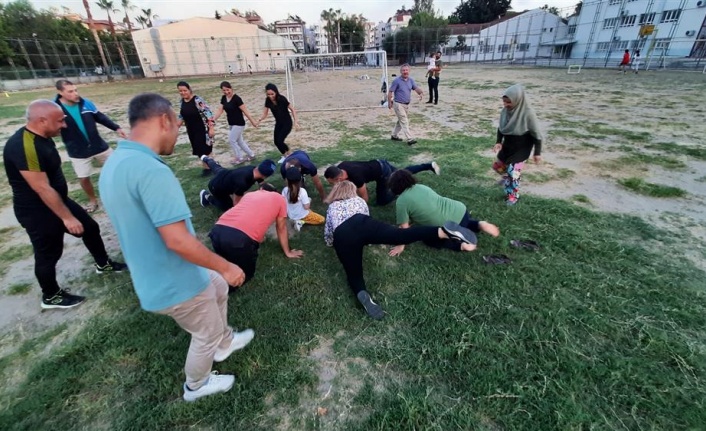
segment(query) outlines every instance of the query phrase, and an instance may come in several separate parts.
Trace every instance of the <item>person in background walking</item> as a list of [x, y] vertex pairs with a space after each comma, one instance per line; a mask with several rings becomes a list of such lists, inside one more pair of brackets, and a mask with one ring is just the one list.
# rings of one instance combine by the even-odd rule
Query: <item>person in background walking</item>
[[434, 54], [435, 58], [434, 68], [430, 70], [428, 79], [429, 93], [429, 100], [425, 103], [429, 104], [433, 103], [434, 105], [438, 105], [438, 87], [440, 79], [440, 75], [443, 64], [441, 60], [441, 52], [439, 51]]
[[119, 125], [115, 123], [98, 109], [93, 102], [80, 96], [76, 86], [70, 81], [62, 79], [56, 82], [57, 95], [54, 101], [59, 105], [66, 115], [66, 127], [61, 130], [61, 135], [73, 167], [80, 184], [89, 199], [88, 205], [84, 209], [89, 213], [95, 212], [99, 207], [91, 179], [93, 161], [96, 160], [102, 165], [112, 153], [112, 149], [103, 139], [98, 132], [96, 125], [98, 123], [117, 133], [121, 138], [125, 138], [126, 134]]
[[220, 105], [214, 117], [214, 124], [225, 111], [230, 130], [228, 137], [231, 148], [234, 154], [233, 164], [237, 165], [242, 163], [251, 161], [255, 155], [243, 138], [243, 133], [245, 126], [245, 122], [244, 115], [248, 119], [253, 126], [257, 128], [257, 123], [253, 120], [242, 99], [234, 92], [230, 83], [224, 80], [220, 85], [223, 95], [220, 102]]
[[45, 309], [67, 309], [83, 303], [86, 297], [72, 294], [66, 289], [59, 286], [56, 277], [56, 266], [63, 253], [65, 232], [80, 238], [94, 259], [96, 273], [120, 272], [128, 268], [125, 264], [109, 259], [100, 232], [99, 226], [82, 207], [68, 197], [68, 187], [61, 166], [61, 158], [52, 138], [58, 136], [66, 125], [65, 121], [66, 115], [58, 104], [49, 100], [34, 100], [28, 107], [26, 117], [27, 123], [8, 140], [3, 151], [3, 160], [6, 174], [12, 190], [14, 212], [20, 225], [26, 230], [34, 250], [35, 274], [42, 291], [41, 307]]
[[619, 71], [622, 71], [624, 75], [625, 74], [630, 66], [631, 58], [630, 59], [630, 54], [628, 49], [627, 48], [624, 52], [621, 62], [619, 66]]
[[507, 205], [515, 205], [520, 197], [519, 193], [521, 174], [524, 164], [534, 148], [534, 162], [539, 163], [541, 159], [542, 136], [536, 114], [525, 98], [525, 92], [521, 85], [517, 84], [508, 88], [503, 94], [502, 100], [504, 106], [501, 112], [496, 142], [494, 149], [497, 153], [497, 159], [493, 165], [493, 169], [502, 176], [502, 183], [505, 189]]
[[397, 135], [401, 132], [408, 145], [413, 145], [417, 143], [410, 132], [408, 114], [409, 105], [411, 101], [411, 92], [414, 91], [419, 95], [420, 102], [423, 97], [423, 91], [418, 87], [413, 79], [409, 76], [411, 67], [407, 64], [403, 64], [400, 68], [400, 76], [393, 81], [389, 89], [388, 96], [388, 108], [394, 111], [398, 119], [392, 132], [391, 140], [396, 141], [404, 140]]
[[[187, 130], [187, 134], [192, 148], [192, 154], [200, 158], [205, 155], [208, 156], [212, 153], [215, 133], [213, 115], [211, 110], [207, 103], [200, 97], [194, 94], [189, 84], [184, 81], [180, 81], [177, 85], [178, 90], [181, 97], [178, 126], [185, 125]], [[202, 176], [208, 176], [212, 172], [204, 162], [204, 168], [202, 172]]]
[[258, 121], [258, 125], [267, 117], [269, 109], [271, 111], [275, 120], [274, 135], [274, 144], [283, 156], [277, 163], [282, 164], [289, 154], [289, 148], [285, 141], [292, 129], [293, 124], [298, 130], [299, 126], [297, 119], [296, 111], [293, 105], [290, 104], [286, 97], [280, 94], [276, 85], [269, 83], [265, 86], [266, 94], [266, 98], [265, 105], [262, 116]]
[[171, 317], [179, 326], [192, 336], [184, 368], [186, 379], [183, 385], [183, 398], [187, 403], [209, 395], [229, 391], [236, 380], [233, 375], [220, 375], [212, 371], [213, 362], [224, 362], [233, 352], [246, 346], [255, 337], [251, 328], [237, 333], [228, 325], [228, 285], [238, 286], [244, 282], [244, 273], [241, 268], [212, 252], [195, 237], [191, 216], [181, 185], [172, 171], [159, 156], [172, 154], [179, 132], [178, 120], [170, 102], [161, 95], [146, 93], [135, 96], [129, 103], [128, 116], [131, 128], [129, 140], [119, 142], [117, 150], [106, 164], [99, 180], [99, 185], [106, 211], [115, 227], [122, 250], [133, 270], [131, 276], [134, 288], [143, 310]]
[[638, 74], [640, 62], [640, 50], [636, 50], [633, 56], [632, 64], [632, 68], [635, 74]]

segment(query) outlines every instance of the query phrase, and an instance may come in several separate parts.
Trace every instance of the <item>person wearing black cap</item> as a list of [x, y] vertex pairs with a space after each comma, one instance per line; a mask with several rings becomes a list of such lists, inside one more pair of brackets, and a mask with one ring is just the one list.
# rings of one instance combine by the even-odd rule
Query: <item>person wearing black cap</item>
[[[275, 222], [277, 234], [282, 250], [288, 258], [299, 258], [303, 256], [303, 251], [290, 249], [287, 228], [287, 206], [284, 199], [270, 183], [262, 183], [259, 190], [245, 194], [240, 203], [227, 211], [220, 217], [209, 234], [215, 252], [227, 260], [239, 266], [245, 274], [243, 285], [253, 277], [255, 272], [259, 246], [264, 240], [268, 228]], [[232, 292], [236, 287], [230, 287]]]
[[326, 218], [310, 210], [311, 201], [306, 190], [302, 186], [302, 174], [297, 167], [291, 166], [286, 171], [287, 186], [283, 189], [282, 194], [287, 203], [287, 212], [289, 219], [294, 220], [298, 232], [304, 224], [320, 225], [324, 223]]
[[322, 182], [318, 175], [317, 166], [312, 161], [307, 153], [302, 150], [296, 150], [286, 157], [280, 168], [280, 172], [283, 179], [286, 179], [286, 170], [292, 167], [296, 167], [301, 171], [302, 176], [309, 175], [322, 201], [326, 196]]
[[224, 168], [214, 160], [206, 156], [202, 156], [202, 161], [207, 164], [214, 174], [214, 177], [208, 182], [208, 190], [201, 190], [199, 195], [201, 207], [206, 207], [209, 205], [213, 205], [222, 210], [225, 211], [238, 204], [245, 193], [257, 182], [261, 182], [275, 172], [276, 164], [271, 160], [267, 159], [262, 162], [256, 167], [249, 166], [233, 169], [228, 169]]

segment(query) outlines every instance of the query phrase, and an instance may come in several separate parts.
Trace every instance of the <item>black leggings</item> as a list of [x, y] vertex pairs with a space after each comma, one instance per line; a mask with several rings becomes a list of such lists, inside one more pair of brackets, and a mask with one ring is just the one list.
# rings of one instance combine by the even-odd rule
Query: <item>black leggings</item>
[[334, 248], [339, 259], [345, 270], [349, 286], [355, 294], [366, 289], [363, 273], [362, 260], [364, 246], [370, 244], [382, 244], [395, 245], [408, 244], [419, 241], [430, 241], [438, 238], [438, 227], [430, 226], [413, 226], [407, 229], [401, 229], [374, 219], [364, 214], [356, 214], [337, 227], [334, 232]]
[[259, 244], [244, 233], [238, 229], [227, 226], [216, 224], [212, 229], [209, 235], [215, 252], [226, 260], [239, 266], [245, 274], [245, 278], [243, 285], [249, 281], [254, 276], [258, 257]]
[[[15, 213], [19, 222], [28, 234], [34, 250], [35, 264], [35, 275], [40, 285], [44, 297], [48, 298], [53, 296], [59, 292], [60, 288], [56, 279], [56, 266], [63, 253], [64, 241], [64, 234], [68, 232], [62, 220], [46, 207], [32, 210], [22, 209], [15, 209]], [[75, 202], [67, 198], [64, 203], [72, 214], [83, 226], [84, 231], [82, 235], [72, 235], [81, 238], [84, 244], [98, 265], [103, 266], [108, 263], [108, 256], [100, 232], [99, 226], [83, 208]]]
[[292, 129], [292, 121], [282, 122], [278, 121], [275, 125], [274, 130], [274, 143], [277, 148], [282, 155], [289, 151], [289, 148], [285, 141]]

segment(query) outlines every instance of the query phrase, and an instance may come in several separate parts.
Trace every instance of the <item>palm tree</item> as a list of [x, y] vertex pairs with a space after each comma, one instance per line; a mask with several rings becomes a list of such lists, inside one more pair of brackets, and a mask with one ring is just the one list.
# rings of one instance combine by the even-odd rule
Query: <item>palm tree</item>
[[119, 55], [124, 68], [126, 74], [131, 78], [131, 71], [126, 60], [124, 52], [122, 46], [119, 42], [117, 38], [113, 21], [111, 16], [111, 12], [116, 13], [118, 10], [114, 8], [114, 4], [112, 0], [100, 0], [95, 3], [101, 8], [106, 11], [108, 18], [109, 27], [111, 35], [113, 39], [118, 50]]
[[146, 28], [146, 27], [148, 23], [148, 19], [143, 16], [140, 15], [135, 18], [137, 22], [137, 23], [141, 25], [143, 29]]
[[151, 10], [153, 9], [149, 8], [147, 9], [141, 9], [142, 14], [146, 21], [147, 27], [149, 28], [153, 27], [153, 25], [152, 18], [157, 19], [158, 17], [157, 15], [153, 15]]
[[[321, 14], [321, 19], [327, 23], [325, 27], [329, 44], [329, 52], [338, 52], [340, 49], [340, 20], [342, 16], [342, 11], [339, 9], [334, 11], [332, 7], [327, 10], [323, 10]], [[337, 32], [333, 31], [337, 28]], [[333, 37], [337, 34], [337, 38]]]
[[125, 13], [125, 22], [128, 26], [128, 29], [130, 33], [132, 33], [132, 29], [131, 22], [129, 17], [128, 12], [135, 9], [135, 7], [132, 3], [131, 0], [121, 0], [121, 5]]
[[110, 73], [105, 55], [102, 44], [98, 35], [93, 19], [88, 0], [83, 0], [83, 5], [86, 11], [88, 24], [90, 30], [93, 35], [98, 51], [102, 61], [103, 67], [109, 81], [113, 79]]

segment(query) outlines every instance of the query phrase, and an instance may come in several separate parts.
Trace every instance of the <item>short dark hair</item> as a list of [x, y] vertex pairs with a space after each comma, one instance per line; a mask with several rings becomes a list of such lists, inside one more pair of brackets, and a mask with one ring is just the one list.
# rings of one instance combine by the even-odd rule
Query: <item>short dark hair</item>
[[278, 192], [276, 188], [271, 184], [267, 182], [262, 182], [260, 185], [260, 190], [262, 190], [270, 192]]
[[408, 189], [417, 184], [415, 177], [413, 176], [411, 172], [405, 169], [401, 169], [396, 171], [392, 173], [388, 180], [388, 186], [392, 193], [397, 196], [401, 195], [404, 191]]
[[55, 85], [57, 90], [62, 91], [66, 85], [74, 85], [72, 82], [66, 79], [59, 79], [61, 80], [57, 80]]
[[133, 127], [138, 123], [167, 113], [172, 109], [172, 105], [170, 101], [159, 94], [151, 93], [143, 93], [136, 96], [129, 102], [127, 114], [130, 126]]
[[222, 88], [220, 89], [227, 88], [232, 89], [232, 85], [228, 81], [224, 81], [222, 82], [221, 82], [219, 87]]
[[342, 172], [342, 171], [339, 167], [335, 165], [331, 165], [326, 169], [324, 173], [324, 177], [327, 179], [335, 179], [341, 176]]
[[191, 88], [189, 84], [185, 81], [180, 81], [177, 83], [177, 87], [184, 87], [190, 90], [191, 90]]

